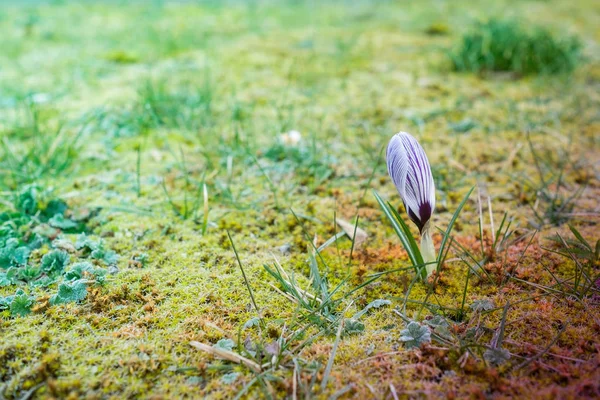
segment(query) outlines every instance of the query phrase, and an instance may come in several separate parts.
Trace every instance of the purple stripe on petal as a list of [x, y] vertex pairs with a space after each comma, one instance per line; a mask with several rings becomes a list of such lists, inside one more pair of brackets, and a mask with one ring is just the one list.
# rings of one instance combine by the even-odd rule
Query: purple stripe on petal
[[423, 149], [414, 137], [407, 133], [401, 132], [392, 137], [388, 145], [386, 154], [388, 171], [405, 205], [408, 215], [421, 231], [431, 216], [435, 206], [435, 187], [429, 162]]

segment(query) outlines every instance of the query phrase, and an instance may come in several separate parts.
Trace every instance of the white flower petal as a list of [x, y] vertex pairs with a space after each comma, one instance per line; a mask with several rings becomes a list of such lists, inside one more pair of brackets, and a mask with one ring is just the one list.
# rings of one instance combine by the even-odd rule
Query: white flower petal
[[387, 160], [388, 172], [394, 183], [405, 205], [406, 210], [413, 222], [422, 230], [426, 222], [430, 219], [435, 207], [435, 187], [429, 162], [423, 149], [414, 137], [404, 131], [393, 136], [388, 145], [386, 156]]

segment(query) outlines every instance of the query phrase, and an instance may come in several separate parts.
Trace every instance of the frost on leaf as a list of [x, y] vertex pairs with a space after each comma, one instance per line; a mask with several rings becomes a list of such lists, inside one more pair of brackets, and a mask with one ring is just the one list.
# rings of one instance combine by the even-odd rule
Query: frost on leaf
[[70, 302], [78, 302], [84, 299], [87, 295], [87, 290], [86, 285], [82, 280], [78, 280], [73, 282], [67, 283], [63, 283], [59, 285], [58, 293], [50, 299], [51, 304], [58, 304]]
[[13, 297], [9, 307], [11, 315], [16, 316], [24, 316], [31, 313], [31, 306], [34, 304], [35, 298], [27, 295], [24, 291], [18, 290], [14, 297]]
[[55, 214], [48, 222], [48, 224], [53, 227], [56, 228], [64, 230], [72, 229], [77, 227], [77, 223], [76, 223], [71, 220], [66, 218], [61, 214]]
[[391, 304], [391, 301], [382, 299], [377, 299], [368, 304], [364, 309], [356, 313], [352, 318], [352, 319], [357, 320], [367, 313], [370, 309], [374, 308], [378, 308]]
[[11, 238], [5, 241], [4, 246], [0, 245], [0, 268], [7, 268], [11, 266], [24, 265], [27, 263], [30, 253], [30, 249], [24, 246], [19, 247], [19, 243], [17, 239]]
[[236, 372], [232, 372], [226, 374], [221, 377], [221, 381], [225, 384], [233, 384], [237, 379], [239, 375], [240, 374]]
[[347, 334], [354, 334], [361, 333], [365, 330], [365, 325], [360, 321], [353, 318], [349, 318], [351, 319], [345, 319], [344, 324], [344, 332]]
[[28, 247], [22, 246], [17, 248], [16, 248], [13, 254], [13, 263], [19, 265], [26, 265], [31, 251]]
[[0, 272], [0, 287], [7, 286], [11, 285], [13, 282], [8, 276], [6, 273]]
[[7, 309], [10, 307], [10, 303], [12, 302], [12, 298], [15, 296], [6, 296], [4, 297], [0, 296], [0, 311]]
[[89, 251], [93, 251], [99, 248], [99, 242], [95, 241], [94, 240], [83, 233], [77, 237], [75, 245], [76, 249], [80, 250]]
[[429, 326], [421, 326], [418, 322], [412, 321], [406, 326], [408, 327], [400, 332], [401, 335], [400, 340], [405, 343], [406, 348], [419, 348], [423, 343], [427, 343], [431, 341], [431, 332]]
[[103, 261], [108, 265], [116, 265], [120, 257], [115, 251], [111, 250], [105, 250], [104, 252]]
[[470, 308], [474, 311], [487, 311], [495, 308], [495, 307], [494, 303], [490, 300], [486, 298], [482, 298], [484, 299], [475, 300], [470, 306]]
[[33, 186], [28, 186], [18, 196], [16, 205], [18, 210], [22, 213], [28, 215], [33, 215], [37, 212], [38, 208], [37, 197], [37, 189]]
[[260, 320], [258, 317], [254, 317], [249, 320], [243, 325], [243, 329], [248, 329], [259, 325]]
[[94, 267], [94, 265], [89, 262], [79, 262], [72, 265], [69, 269], [64, 275], [65, 281], [73, 281], [85, 278], [91, 278], [95, 279], [97, 284], [104, 284], [106, 277], [106, 270], [99, 268]]
[[42, 270], [46, 272], [51, 275], [54, 274], [58, 274], [62, 273], [64, 269], [69, 263], [70, 259], [69, 254], [61, 250], [53, 250], [42, 257], [41, 266]]
[[220, 339], [213, 347], [215, 348], [230, 351], [232, 351], [235, 344], [234, 340], [228, 339]]
[[442, 316], [437, 315], [432, 318], [423, 322], [433, 329], [435, 333], [442, 337], [451, 340], [452, 336], [449, 330], [450, 325]]
[[493, 348], [485, 351], [484, 354], [484, 359], [489, 363], [493, 365], [500, 365], [506, 362], [511, 356], [509, 351], [505, 349], [501, 348]]

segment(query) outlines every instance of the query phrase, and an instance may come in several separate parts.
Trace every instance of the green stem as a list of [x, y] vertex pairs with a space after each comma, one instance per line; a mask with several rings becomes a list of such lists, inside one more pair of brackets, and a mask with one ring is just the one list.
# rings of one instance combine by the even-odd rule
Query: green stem
[[428, 221], [425, 225], [421, 234], [421, 244], [420, 249], [423, 260], [426, 265], [427, 277], [429, 277], [436, 268], [436, 253], [434, 245], [432, 239], [430, 227], [430, 223]]

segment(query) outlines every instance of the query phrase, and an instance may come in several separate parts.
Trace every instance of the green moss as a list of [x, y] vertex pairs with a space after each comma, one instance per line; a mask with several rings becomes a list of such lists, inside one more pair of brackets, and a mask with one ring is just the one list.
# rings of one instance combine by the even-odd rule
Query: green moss
[[[246, 397], [263, 397], [272, 387], [274, 399], [292, 395], [294, 375], [299, 398], [306, 389], [322, 399], [350, 387], [347, 396], [389, 398], [392, 384], [400, 397], [523, 397], [530, 392], [576, 398], [594, 374], [597, 303], [586, 300], [585, 305], [530, 284], [550, 286], [555, 280], [542, 266], [542, 261], [560, 280], [571, 277], [573, 262], [547, 253], [537, 238], [570, 231], [563, 225], [540, 232], [528, 249], [530, 225], [539, 195], [525, 133], [545, 152], [565, 151], [564, 132], [578, 132], [570, 149], [579, 166], [567, 169], [561, 190], [569, 191], [586, 182], [588, 188], [573, 212], [595, 212], [598, 184], [594, 169], [597, 98], [592, 82], [597, 81], [595, 63], [577, 69], [566, 83], [559, 78], [515, 82], [449, 73], [441, 68], [450, 37], [481, 15], [499, 14], [506, 7], [524, 16], [532, 4], [502, 1], [484, 6], [461, 0], [441, 10], [438, 4], [371, 3], [217, 4], [94, 4], [87, 8], [64, 2], [36, 7], [38, 18], [25, 37], [14, 21], [26, 21], [32, 10], [28, 5], [7, 5], [0, 29], [7, 51], [0, 55], [0, 131], [8, 135], [11, 148], [0, 148], [0, 174], [32, 166], [38, 185], [55, 188], [72, 209], [90, 212], [89, 230], [123, 256], [104, 286], [91, 286], [81, 304], [50, 305], [49, 294], [34, 290], [38, 301], [28, 316], [11, 320], [8, 311], [0, 311], [0, 380], [4, 385], [0, 397], [19, 398], [40, 384], [35, 394], [41, 398], [190, 397], [232, 398], [256, 377], [249, 370], [191, 348], [192, 339], [212, 345], [223, 339], [261, 343], [291, 335], [299, 316], [297, 305], [270, 286], [281, 289], [262, 266], [276, 260], [305, 288], [310, 286], [309, 258], [313, 239], [318, 247], [338, 232], [333, 217], [351, 220], [357, 215], [369, 239], [353, 249], [346, 236], [326, 247], [318, 264], [338, 297], [379, 273], [408, 266], [407, 256], [383, 219], [370, 190], [374, 189], [402, 211], [401, 202], [387, 175], [380, 151], [393, 133], [404, 129], [418, 136], [432, 163], [439, 192], [434, 224], [443, 231], [459, 201], [479, 181], [484, 215], [484, 253], [480, 246], [476, 189], [454, 228], [454, 239], [479, 259], [482, 253], [495, 256], [483, 266], [492, 278], [471, 276], [463, 305], [464, 284], [470, 258], [453, 246], [435, 288], [419, 282], [411, 287], [412, 273], [395, 272], [381, 276], [337, 306], [347, 319], [378, 298], [392, 300], [389, 306], [372, 309], [362, 318], [365, 332], [340, 339], [328, 386], [318, 393], [335, 340], [335, 323], [301, 350], [287, 356], [266, 384], [254, 383]], [[404, 351], [398, 337], [406, 325], [393, 309], [422, 320], [436, 313], [446, 316], [456, 343], [437, 343], [414, 352]], [[589, 1], [574, 9], [554, 0], [536, 4], [536, 19], [573, 28], [591, 50], [597, 42], [595, 13]], [[509, 363], [493, 369], [481, 362], [480, 354], [498, 332], [505, 303], [510, 302], [502, 347], [514, 354]], [[492, 255], [488, 195], [496, 230], [506, 210], [516, 230], [506, 250]], [[226, 232], [231, 233], [266, 327], [243, 325], [257, 315]], [[70, 162], [55, 170], [25, 157], [28, 151], [47, 160], [54, 142], [58, 162], [67, 153]], [[549, 353], [519, 372], [512, 367], [542, 351], [566, 324], [569, 324]], [[0, 182], [1, 203], [12, 200], [18, 175]], [[596, 233], [588, 218], [567, 216], [591, 240]], [[36, 101], [36, 124], [17, 106], [22, 101]], [[485, 298], [494, 304], [494, 309], [476, 314], [468, 305]], [[280, 133], [299, 130], [301, 143], [283, 145]], [[208, 227], [203, 234], [204, 196], [196, 190], [206, 183], [208, 198]], [[320, 331], [310, 324], [305, 333], [291, 342], [290, 350]], [[30, 255], [36, 264], [52, 249], [48, 244]], [[65, 136], [55, 143], [52, 129], [64, 123]], [[422, 28], [442, 19], [445, 25], [424, 33]], [[228, 385], [221, 378], [232, 371], [240, 374]], [[13, 289], [0, 286], [0, 297], [13, 294]], [[186, 200], [192, 214], [181, 218]], [[32, 134], [36, 125], [45, 141]], [[163, 180], [173, 204], [161, 189]]]

